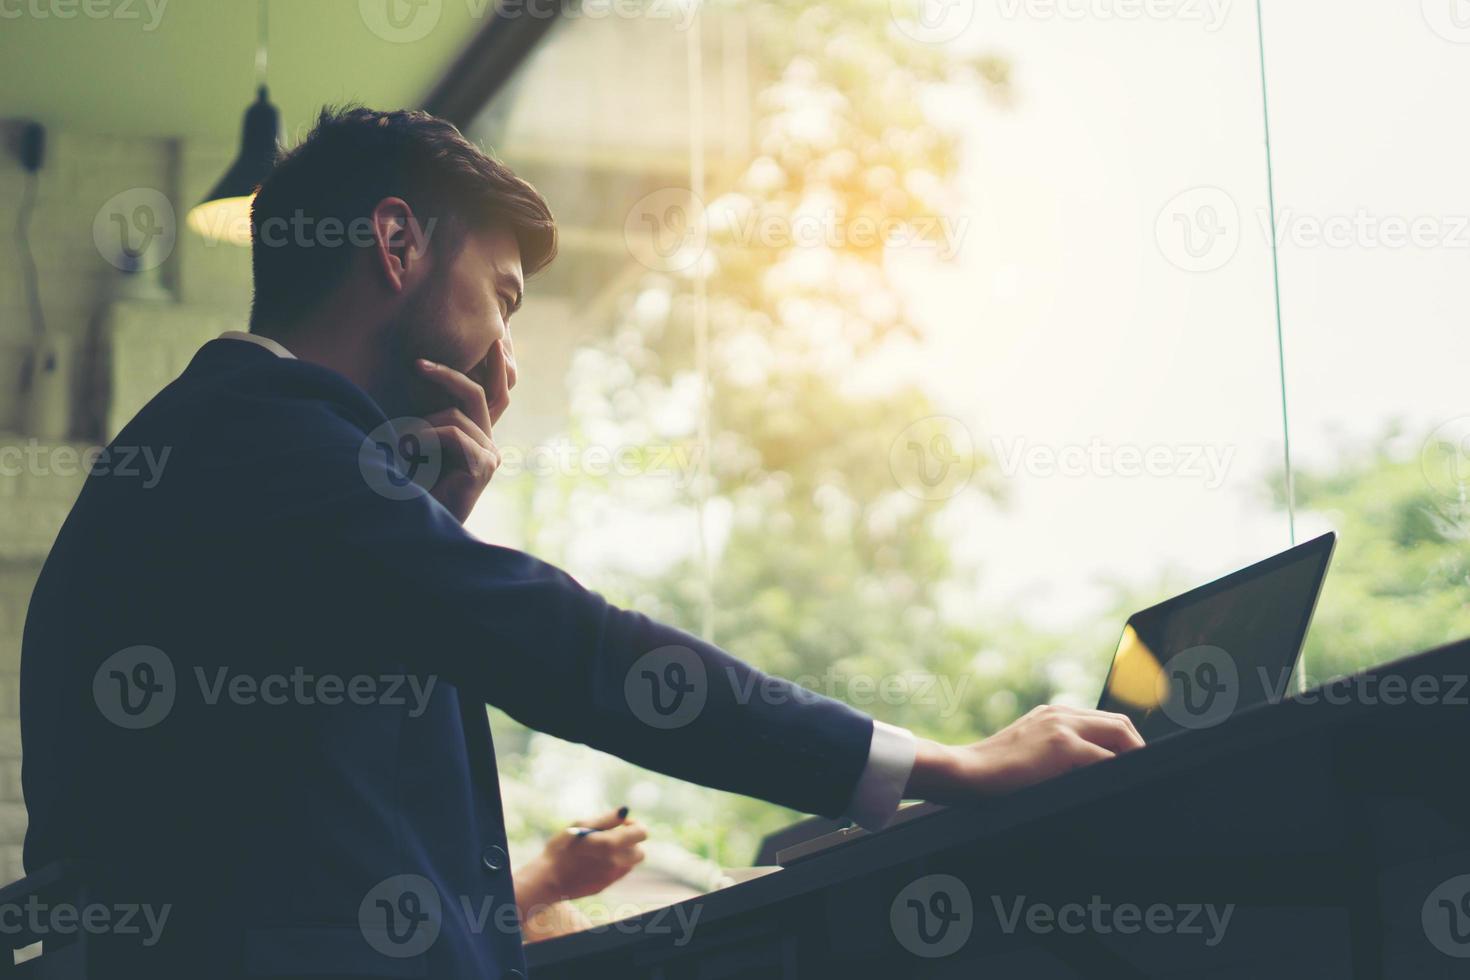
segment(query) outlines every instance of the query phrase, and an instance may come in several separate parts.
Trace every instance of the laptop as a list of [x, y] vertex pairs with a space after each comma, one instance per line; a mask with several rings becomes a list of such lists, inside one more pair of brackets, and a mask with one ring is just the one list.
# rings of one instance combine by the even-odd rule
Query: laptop
[[[1243, 711], [1284, 698], [1292, 692], [1293, 675], [1336, 542], [1336, 533], [1328, 533], [1132, 615], [1127, 621], [1103, 688], [1098, 708], [1129, 715], [1146, 742], [1214, 726]], [[781, 830], [764, 841], [757, 862], [785, 865], [868, 835], [860, 827], [833, 828], [831, 820], [814, 818]], [[937, 804], [915, 803], [903, 806], [892, 825], [899, 825], [945, 808]]]
[[1125, 624], [1097, 707], [1129, 716], [1147, 743], [1186, 731], [1214, 727], [1243, 710], [1278, 701], [1293, 692], [1292, 679], [1335, 544], [1336, 534], [1327, 533], [1227, 576], [1133, 614]]

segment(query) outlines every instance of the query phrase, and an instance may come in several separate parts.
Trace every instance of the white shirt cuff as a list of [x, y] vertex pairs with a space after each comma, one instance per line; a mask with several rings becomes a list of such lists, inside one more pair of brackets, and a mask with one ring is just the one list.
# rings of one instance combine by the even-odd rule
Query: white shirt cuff
[[848, 817], [867, 831], [883, 830], [896, 814], [915, 762], [917, 743], [915, 736], [908, 730], [875, 720], [867, 762], [860, 777], [847, 813]]

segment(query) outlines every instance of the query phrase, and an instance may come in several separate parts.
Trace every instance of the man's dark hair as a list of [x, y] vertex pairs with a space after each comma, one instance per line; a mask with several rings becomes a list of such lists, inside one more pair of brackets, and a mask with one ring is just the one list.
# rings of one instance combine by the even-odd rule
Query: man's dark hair
[[551, 263], [557, 248], [556, 225], [547, 203], [530, 184], [470, 142], [450, 123], [418, 110], [379, 111], [356, 107], [324, 108], [314, 129], [299, 146], [284, 155], [258, 191], [252, 207], [252, 258], [254, 287], [251, 327], [291, 323], [317, 305], [346, 276], [357, 249], [372, 244], [369, 218], [378, 201], [394, 195], [406, 201], [428, 236], [430, 250], [455, 248], [467, 231], [501, 227], [513, 233], [519, 244], [523, 272], [527, 277]]

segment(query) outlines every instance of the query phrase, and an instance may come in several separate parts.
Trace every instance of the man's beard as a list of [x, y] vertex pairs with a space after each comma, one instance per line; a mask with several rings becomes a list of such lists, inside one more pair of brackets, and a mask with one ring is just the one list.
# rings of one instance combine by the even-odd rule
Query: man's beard
[[390, 418], [405, 416], [421, 418], [447, 407], [442, 390], [424, 380], [415, 363], [420, 357], [442, 363], [450, 356], [444, 333], [446, 326], [444, 287], [440, 276], [436, 274], [420, 285], [387, 327], [385, 334], [388, 351], [382, 388], [383, 396], [381, 407]]

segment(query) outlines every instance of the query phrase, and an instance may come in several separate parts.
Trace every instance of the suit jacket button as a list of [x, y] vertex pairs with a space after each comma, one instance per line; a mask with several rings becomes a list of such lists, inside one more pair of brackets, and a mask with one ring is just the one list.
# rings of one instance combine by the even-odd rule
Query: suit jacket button
[[498, 846], [492, 845], [485, 848], [482, 852], [482, 865], [488, 872], [498, 872], [507, 866], [508, 860], [505, 850]]

